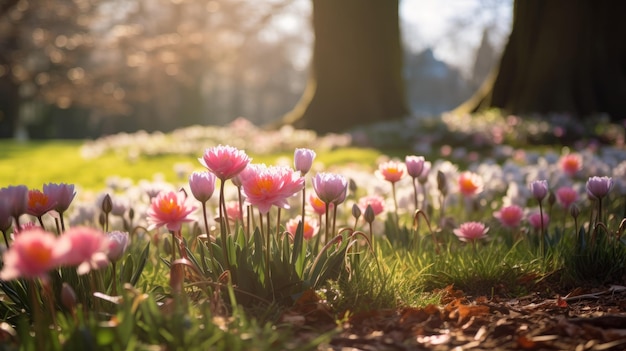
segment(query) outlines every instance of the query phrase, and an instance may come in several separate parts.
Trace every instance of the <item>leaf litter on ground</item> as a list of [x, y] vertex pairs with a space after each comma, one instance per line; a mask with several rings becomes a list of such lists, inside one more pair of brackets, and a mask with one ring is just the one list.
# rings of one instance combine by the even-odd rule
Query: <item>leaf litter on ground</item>
[[[394, 309], [369, 310], [353, 313], [332, 311], [328, 304], [312, 290], [304, 294], [292, 308], [284, 313], [282, 321], [300, 328], [299, 336], [306, 339], [316, 334], [311, 331], [335, 331], [330, 342], [320, 346], [318, 350], [434, 350], [539, 350], [614, 351], [626, 349], [626, 286], [613, 285], [607, 288], [591, 290], [578, 287], [565, 296], [536, 294], [515, 298], [469, 296], [451, 286], [433, 292], [441, 295], [440, 304], [430, 304], [423, 307], [406, 307]], [[345, 316], [343, 318], [332, 318], [333, 314]]]

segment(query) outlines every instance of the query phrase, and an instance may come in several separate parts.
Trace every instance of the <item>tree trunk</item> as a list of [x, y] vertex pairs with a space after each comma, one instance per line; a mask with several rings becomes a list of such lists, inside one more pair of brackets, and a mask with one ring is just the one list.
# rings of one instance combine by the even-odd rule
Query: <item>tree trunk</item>
[[398, 0], [313, 0], [313, 27], [315, 35], [311, 73], [307, 86], [300, 101], [294, 109], [285, 116], [284, 121], [300, 128], [312, 129], [320, 133], [339, 132], [357, 126], [406, 116], [408, 110], [406, 106], [402, 73], [402, 52], [399, 25]]
[[458, 108], [456, 112], [467, 112], [495, 106], [513, 114], [552, 113], [567, 113], [579, 118], [598, 113], [608, 113], [614, 121], [626, 118], [626, 32], [626, 21], [622, 18], [626, 12], [626, 2], [605, 0], [522, 0], [514, 3], [513, 27], [497, 72], [476, 95]]

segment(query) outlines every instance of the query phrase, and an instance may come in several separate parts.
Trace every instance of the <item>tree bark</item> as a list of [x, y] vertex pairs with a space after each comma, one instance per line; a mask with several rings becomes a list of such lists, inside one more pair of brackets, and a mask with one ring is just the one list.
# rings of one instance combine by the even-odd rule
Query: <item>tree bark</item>
[[516, 0], [514, 6], [513, 27], [496, 73], [476, 95], [458, 108], [456, 112], [469, 112], [491, 107], [496, 107], [513, 114], [554, 113], [565, 113], [581, 118], [604, 112], [616, 120], [626, 119], [626, 39], [626, 22], [622, 19], [626, 11], [626, 2], [606, 0]]
[[301, 99], [294, 109], [287, 114], [283, 120], [299, 128], [311, 129], [320, 133], [340, 132], [353, 127], [406, 116], [407, 111], [402, 73], [402, 53], [399, 24], [398, 0], [313, 0], [313, 26], [315, 37], [311, 74], [306, 88]]

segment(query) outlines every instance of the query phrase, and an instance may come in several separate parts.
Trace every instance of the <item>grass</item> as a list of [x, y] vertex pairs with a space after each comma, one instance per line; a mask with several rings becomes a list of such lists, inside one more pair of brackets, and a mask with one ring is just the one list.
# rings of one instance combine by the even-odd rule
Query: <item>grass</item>
[[[598, 243], [592, 246], [589, 241], [595, 234], [583, 229], [584, 245], [565, 232], [576, 232], [571, 221], [553, 224], [547, 235], [549, 246], [545, 257], [540, 254], [538, 240], [527, 240], [533, 233], [524, 232], [525, 240], [496, 225], [489, 232], [489, 240], [472, 245], [459, 243], [447, 221], [470, 217], [461, 203], [447, 207], [445, 215], [435, 211], [429, 221], [434, 231], [422, 223], [414, 227], [409, 213], [401, 214], [400, 222], [390, 213], [381, 229], [386, 234], [376, 233], [374, 250], [362, 236], [343, 232], [336, 244], [320, 249], [297, 233], [293, 237], [275, 236], [266, 247], [263, 236], [258, 232], [247, 238], [242, 230], [236, 230], [223, 246], [219, 232], [212, 232], [217, 241], [209, 243], [198, 238], [202, 231], [193, 226], [183, 234], [189, 249], [187, 260], [169, 262], [172, 234], [166, 232], [137, 230], [125, 257], [117, 264], [121, 299], [112, 298], [113, 266], [81, 278], [70, 271], [61, 270], [62, 281], [71, 282], [77, 293], [72, 302], [58, 301], [53, 307], [41, 304], [48, 326], [55, 315], [57, 329], [33, 323], [23, 311], [31, 311], [32, 296], [25, 281], [0, 282], [0, 319], [8, 321], [0, 325], [7, 342], [0, 350], [37, 350], [45, 343], [53, 350], [71, 349], [136, 350], [314, 350], [327, 343], [350, 315], [361, 312], [438, 304], [441, 290], [450, 285], [473, 296], [518, 296], [547, 287], [538, 285], [548, 276], [558, 284], [577, 285], [594, 278], [594, 284], [607, 284], [623, 276], [626, 271], [626, 245], [621, 245], [621, 225], [613, 216], [608, 228], [600, 230]], [[200, 169], [197, 155], [172, 155], [146, 156], [130, 159], [126, 153], [112, 151], [90, 160], [80, 157], [79, 142], [58, 141], [21, 143], [0, 141], [0, 186], [23, 184], [36, 189], [49, 182], [67, 182], [92, 190], [103, 188], [109, 176], [115, 175], [137, 181], [161, 174], [167, 182], [184, 182], [177, 173], [174, 165], [181, 164]], [[386, 153], [373, 149], [348, 147], [319, 152], [316, 159], [326, 169], [345, 167], [371, 169], [382, 155], [403, 157], [401, 149]], [[250, 153], [255, 163], [291, 163], [292, 154], [283, 152], [267, 155]], [[184, 294], [177, 293], [170, 277], [179, 275], [183, 266]], [[223, 247], [230, 253], [232, 270], [226, 273]], [[622, 212], [618, 204], [606, 208], [612, 213]], [[265, 252], [271, 255], [270, 269], [265, 264]], [[589, 210], [582, 209], [581, 218], [590, 218]], [[473, 213], [475, 220], [494, 221]], [[345, 216], [342, 221], [351, 225], [355, 220]], [[92, 296], [94, 285], [101, 297]], [[60, 282], [55, 275], [57, 289]]]
[[[82, 189], [97, 190], [106, 187], [106, 180], [113, 175], [133, 180], [136, 184], [139, 180], [152, 180], [157, 176], [168, 182], [186, 181], [180, 178], [176, 170], [177, 166], [185, 168], [198, 169], [202, 168], [197, 159], [202, 156], [203, 149], [199, 149], [197, 155], [163, 155], [147, 157], [131, 158], [125, 152], [109, 152], [102, 156], [94, 159], [86, 159], [81, 156], [80, 149], [81, 141], [40, 141], [23, 143], [12, 141], [0, 140], [0, 186], [25, 185], [30, 188], [41, 188], [45, 182], [78, 184]], [[374, 164], [383, 152], [372, 149], [358, 148], [342, 148], [319, 153], [316, 161], [327, 167], [346, 165], [352, 163], [361, 165]], [[291, 162], [293, 154], [282, 153], [272, 154], [255, 154], [252, 150], [249, 154], [256, 163], [274, 164], [280, 161]]]

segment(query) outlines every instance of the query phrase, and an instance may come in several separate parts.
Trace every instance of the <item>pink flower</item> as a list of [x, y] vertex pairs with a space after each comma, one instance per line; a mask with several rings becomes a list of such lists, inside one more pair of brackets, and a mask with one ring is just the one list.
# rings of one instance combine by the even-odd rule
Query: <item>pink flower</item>
[[559, 163], [562, 171], [570, 176], [574, 176], [578, 171], [582, 169], [582, 157], [578, 154], [569, 154], [561, 157]]
[[523, 212], [522, 208], [516, 205], [503, 206], [499, 211], [494, 213], [494, 217], [498, 219], [502, 225], [508, 228], [514, 228], [519, 226], [523, 216]]
[[[316, 219], [312, 218], [305, 217], [305, 220], [303, 224], [303, 236], [305, 240], [308, 240], [318, 233], [319, 229], [319, 224]], [[289, 220], [286, 224], [286, 230], [294, 237], [299, 223], [302, 219], [301, 216], [297, 216], [297, 217]]]
[[244, 151], [238, 149], [231, 146], [218, 145], [218, 146], [206, 149], [203, 158], [198, 158], [199, 162], [218, 177], [222, 181], [233, 178], [243, 170], [244, 170], [249, 163], [251, 161]]
[[60, 184], [53, 183], [43, 184], [43, 193], [50, 198], [50, 201], [56, 202], [54, 208], [57, 212], [62, 213], [68, 209], [76, 194], [74, 190], [74, 185], [72, 184], [58, 183]]
[[189, 204], [183, 192], [163, 191], [158, 195], [152, 199], [150, 207], [147, 211], [149, 226], [149, 230], [164, 226], [171, 231], [180, 231], [183, 222], [190, 222], [193, 220], [189, 215], [197, 208]]
[[214, 192], [215, 186], [216, 176], [212, 173], [206, 171], [204, 172], [194, 172], [190, 175], [189, 179], [189, 183], [191, 192], [196, 199], [202, 203], [204, 203], [210, 199]]
[[304, 148], [297, 148], [294, 153], [294, 165], [296, 170], [301, 172], [303, 176], [308, 173], [312, 166], [313, 161], [317, 154], [313, 150]]
[[602, 177], [594, 176], [589, 178], [586, 184], [586, 189], [589, 196], [594, 199], [601, 199], [609, 193], [613, 186], [613, 181], [611, 177]]
[[226, 203], [226, 213], [229, 219], [236, 220], [242, 220], [243, 218], [242, 214], [240, 210], [239, 202], [237, 201], [230, 201]]
[[428, 175], [431, 169], [432, 165], [430, 161], [425, 161], [423, 167], [421, 174], [418, 177], [418, 181], [422, 184], [426, 183], [428, 179]]
[[459, 228], [453, 230], [454, 234], [462, 241], [467, 242], [473, 242], [479, 239], [485, 238], [489, 228], [480, 222], [465, 222], [460, 225]]
[[107, 233], [108, 243], [108, 252], [107, 257], [109, 261], [113, 262], [117, 261], [122, 258], [128, 247], [129, 241], [129, 236], [128, 232], [115, 231]]
[[406, 172], [406, 167], [403, 163], [395, 161], [388, 161], [380, 164], [378, 169], [375, 173], [377, 176], [384, 180], [394, 183], [398, 181], [403, 178]]
[[11, 227], [12, 223], [12, 218], [11, 214], [12, 208], [11, 204], [10, 199], [2, 196], [4, 194], [0, 189], [0, 231], [5, 232]]
[[268, 213], [272, 205], [283, 208], [288, 209], [289, 205], [287, 199], [304, 188], [304, 179], [298, 173], [287, 167], [258, 165], [251, 165], [242, 179], [242, 187], [243, 191], [246, 196], [246, 202], [257, 207], [262, 214]]
[[548, 192], [548, 185], [546, 180], [536, 180], [530, 183], [530, 189], [533, 196], [536, 199], [540, 202], [547, 196]]
[[333, 204], [337, 205], [341, 203], [345, 200], [347, 194], [348, 182], [345, 177], [337, 174], [329, 173], [322, 173], [317, 173], [313, 180], [313, 187], [318, 197], [326, 204]]
[[36, 217], [40, 217], [51, 210], [56, 206], [56, 202], [52, 201], [52, 199], [48, 196], [42, 192], [34, 189], [28, 191], [28, 200], [26, 213]]
[[407, 172], [412, 178], [417, 178], [421, 175], [424, 168], [425, 158], [421, 156], [416, 156], [413, 155], [405, 157], [405, 164]]
[[557, 189], [556, 194], [557, 202], [564, 208], [569, 210], [570, 206], [578, 200], [578, 195], [577, 191], [570, 187], [564, 186]]
[[55, 235], [45, 231], [40, 228], [34, 228], [27, 231], [23, 231], [20, 235], [16, 236], [9, 250], [4, 253], [3, 258], [3, 267], [0, 273], [0, 279], [5, 280], [12, 280], [18, 278], [38, 278], [47, 279], [47, 273], [53, 269], [60, 265], [62, 257], [70, 250], [70, 246], [66, 243], [59, 241]]
[[358, 206], [361, 212], [365, 213], [368, 205], [372, 208], [374, 216], [381, 214], [384, 210], [384, 205], [385, 201], [383, 197], [376, 195], [368, 195], [360, 198], [358, 202]]
[[28, 201], [28, 188], [22, 184], [18, 186], [10, 186], [0, 189], [0, 197], [8, 200], [9, 206], [9, 214], [15, 218], [17, 218], [22, 215], [26, 213]]
[[80, 275], [88, 273], [93, 269], [99, 269], [105, 267], [109, 262], [107, 256], [109, 248], [109, 241], [107, 236], [101, 231], [85, 226], [77, 226], [69, 229], [58, 239], [66, 245], [69, 245], [71, 249], [66, 253], [62, 259], [63, 265], [77, 266], [77, 273]]
[[470, 197], [482, 192], [483, 188], [483, 181], [481, 177], [477, 174], [470, 172], [464, 172], [459, 175], [458, 182], [460, 192], [465, 196]]
[[[541, 227], [542, 216], [540, 212], [534, 212], [528, 216], [528, 220], [532, 227], [536, 229], [540, 229]], [[547, 229], [550, 219], [548, 215], [549, 214], [543, 213], [543, 229]]]
[[[326, 210], [326, 206], [325, 202], [321, 200], [318, 196], [314, 194], [310, 194], [309, 197], [308, 202], [311, 207], [316, 214], [320, 215], [324, 215]], [[332, 209], [333, 204], [331, 202], [329, 209]]]

